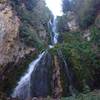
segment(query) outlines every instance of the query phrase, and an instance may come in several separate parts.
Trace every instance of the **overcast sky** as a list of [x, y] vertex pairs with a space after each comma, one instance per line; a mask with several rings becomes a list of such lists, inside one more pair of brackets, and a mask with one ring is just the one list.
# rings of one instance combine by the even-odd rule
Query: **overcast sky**
[[63, 0], [45, 0], [48, 7], [56, 17], [58, 14], [58, 16], [62, 15], [62, 2], [61, 1]]

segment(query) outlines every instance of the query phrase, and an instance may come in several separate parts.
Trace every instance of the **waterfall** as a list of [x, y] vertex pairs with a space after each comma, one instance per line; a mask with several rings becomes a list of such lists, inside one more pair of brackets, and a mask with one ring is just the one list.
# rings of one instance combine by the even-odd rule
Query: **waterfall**
[[37, 59], [32, 62], [29, 66], [29, 68], [27, 72], [26, 74], [25, 72], [25, 75], [21, 77], [20, 82], [19, 80], [18, 84], [14, 90], [13, 95], [12, 93], [12, 97], [17, 97], [21, 99], [19, 100], [26, 100], [29, 96], [30, 98], [30, 78], [33, 71], [37, 63], [38, 63], [45, 53], [46, 52], [44, 52], [40, 54]]
[[[20, 99], [21, 100], [26, 100], [31, 97], [31, 92], [30, 87], [31, 81], [30, 83], [31, 79], [32, 72], [33, 74], [34, 72], [34, 71], [38, 65], [38, 67], [40, 66], [38, 64], [42, 61], [40, 60], [43, 59], [45, 59], [45, 58], [46, 57], [43, 58], [43, 56], [46, 56], [45, 55], [47, 50], [44, 51], [44, 52], [39, 55], [37, 59], [32, 62], [29, 66], [28, 70], [25, 74], [25, 75], [21, 77], [20, 82], [19, 80], [18, 84], [14, 90], [12, 94], [12, 97], [16, 98], [16, 97]], [[52, 45], [49, 45], [49, 48], [53, 48], [53, 45], [57, 43], [58, 42], [57, 38], [58, 40], [58, 34], [56, 32], [56, 18], [55, 16], [53, 21], [52, 23], [50, 19], [50, 22], [49, 22], [52, 28], [52, 33], [54, 34], [51, 34], [51, 36], [52, 40], [51, 38]], [[45, 61], [45, 63], [43, 60], [43, 64], [41, 63], [42, 64], [41, 66], [47, 65], [45, 67], [48, 65], [49, 66], [48, 64], [44, 64], [46, 63], [46, 59]], [[47, 60], [49, 59], [48, 57]], [[41, 74], [41, 71], [40, 72]]]
[[[49, 80], [51, 81], [49, 77], [47, 76], [50, 76], [49, 73], [50, 70], [48, 69], [51, 67], [52, 61], [50, 56], [47, 50], [44, 51], [44, 52], [39, 55], [37, 59], [32, 62], [29, 66], [28, 70], [25, 74], [25, 75], [21, 77], [20, 82], [19, 80], [18, 84], [14, 90], [12, 94], [12, 97], [16, 98], [16, 97], [20, 100], [28, 100], [32, 97], [37, 97], [42, 96], [40, 97], [45, 97], [49, 95], [49, 91], [50, 87], [49, 86], [50, 82], [47, 81]], [[55, 83], [59, 85], [55, 86], [57, 85], [54, 85], [53, 90], [53, 91], [57, 93], [53, 94], [56, 96], [54, 97], [59, 97], [61, 96], [62, 88], [60, 80], [60, 68], [56, 55], [55, 57], [55, 66], [53, 67], [53, 71], [54, 71], [51, 76], [54, 76], [53, 80], [52, 81], [53, 84], [55, 84]], [[66, 61], [63, 55], [61, 50], [59, 50], [57, 51], [58, 55], [59, 57], [60, 55], [62, 62], [63, 60], [66, 72], [66, 77], [68, 77], [69, 85], [69, 90], [72, 96], [73, 95], [74, 97], [75, 93], [74, 95], [74, 90], [75, 90], [73, 85], [72, 83], [72, 79], [70, 75], [71, 72], [70, 72]], [[56, 31], [56, 18], [55, 16], [52, 22], [50, 19], [49, 24], [51, 25], [52, 31], [50, 35], [51, 35], [51, 39], [52, 45], [49, 45], [49, 48], [53, 48], [56, 43], [57, 45], [58, 41], [58, 35], [59, 35]], [[54, 91], [58, 89], [59, 89], [59, 91]]]
[[[48, 83], [49, 77], [48, 78], [49, 70], [50, 65], [51, 67], [52, 61], [50, 56], [49, 53], [48, 54], [46, 49], [44, 52], [39, 55], [37, 59], [32, 62], [29, 66], [27, 73], [25, 73], [25, 75], [21, 77], [20, 82], [19, 80], [18, 84], [14, 90], [12, 94], [12, 97], [16, 98], [16, 97], [20, 100], [28, 100], [32, 97], [37, 96], [35, 97], [41, 96], [41, 97], [43, 96], [47, 96], [50, 88], [48, 84], [51, 82]], [[59, 11], [55, 14], [54, 15], [53, 19], [50, 19], [48, 23], [49, 23], [49, 25], [51, 28], [52, 32], [50, 33], [51, 41], [51, 45], [49, 45], [49, 48], [53, 48], [56, 43], [57, 45], [58, 41], [58, 33], [56, 31], [56, 25], [57, 21], [56, 23], [57, 14], [60, 15], [61, 15], [61, 13], [59, 9], [55, 9]], [[58, 77], [58, 81], [60, 80]], [[59, 3], [58, 4], [59, 6]]]

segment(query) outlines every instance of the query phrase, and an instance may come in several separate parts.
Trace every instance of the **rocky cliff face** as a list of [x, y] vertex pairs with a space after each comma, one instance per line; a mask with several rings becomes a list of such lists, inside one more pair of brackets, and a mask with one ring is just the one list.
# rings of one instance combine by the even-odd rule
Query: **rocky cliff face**
[[12, 61], [13, 57], [17, 50], [18, 51], [16, 48], [18, 47], [17, 41], [18, 37], [19, 21], [18, 17], [15, 15], [14, 14], [10, 5], [5, 3], [6, 4], [0, 4], [1, 11], [0, 12], [0, 64], [3, 65], [1, 64], [8, 63], [10, 61]]
[[[2, 0], [1, 2], [0, 0], [0, 66], [5, 65], [10, 62], [18, 60], [20, 58], [25, 56], [23, 55], [30, 53], [30, 51], [35, 51], [31, 48], [41, 48], [41, 45], [46, 45], [48, 40], [47, 28], [47, 24], [49, 16], [49, 12], [47, 15], [45, 15], [48, 10], [46, 12], [45, 7], [44, 1], [43, 3], [42, 0], [37, 2], [38, 1], [34, 1], [34, 2], [31, 0], [29, 2], [25, 0], [21, 1], [15, 1], [11, 0], [11, 1], [6, 0]], [[32, 7], [32, 5], [33, 4], [36, 6]], [[43, 10], [41, 12], [41, 9], [45, 9]], [[45, 16], [48, 16], [46, 19]], [[28, 46], [32, 45], [31, 46], [31, 47]], [[18, 7], [20, 8], [15, 8]], [[44, 13], [44, 17], [43, 15]]]
[[[29, 2], [25, 0], [18, 1], [18, 2], [14, 0], [0, 0], [0, 92], [5, 92], [5, 93], [9, 91], [10, 88], [14, 86], [15, 83], [16, 85], [16, 80], [18, 80], [20, 75], [22, 71], [25, 71], [25, 67], [33, 60], [36, 55], [37, 51], [36, 49], [38, 49], [38, 52], [41, 47], [41, 44], [46, 45], [47, 45], [48, 38], [47, 29], [47, 23], [49, 17], [47, 13], [47, 20], [43, 15], [45, 14], [49, 11], [47, 10], [46, 12], [45, 8], [44, 1], [41, 7], [38, 6], [40, 6], [42, 2], [39, 1], [39, 2], [36, 7], [35, 5], [33, 8], [33, 1], [31, 0]], [[39, 11], [44, 8], [43, 12]], [[10, 80], [10, 77], [12, 77], [13, 81]], [[18, 7], [17, 9], [15, 8]], [[1, 93], [0, 96], [1, 98]], [[27, 60], [26, 58], [27, 56]], [[47, 21], [44, 21], [45, 20]]]
[[18, 58], [23, 57], [25, 53], [28, 53], [28, 50], [31, 48], [26, 48], [25, 45], [20, 42], [19, 37], [19, 32], [20, 20], [16, 15], [14, 11], [13, 12], [11, 5], [10, 7], [9, 3], [6, 2], [2, 4], [1, 2], [0, 7], [0, 65], [3, 65], [1, 66], [5, 65], [10, 62], [18, 60]]
[[[19, 37], [19, 33], [20, 19], [16, 15], [14, 10], [12, 10], [12, 8], [8, 1], [7, 1], [3, 0], [5, 1], [0, 2], [0, 92], [2, 92], [7, 91], [7, 87], [13, 85], [12, 83], [14, 82], [11, 82], [11, 84], [9, 84], [10, 80], [10, 75], [12, 76], [14, 75], [14, 79], [12, 80], [16, 81], [17, 78], [16, 78], [14, 74], [18, 74], [24, 64], [21, 64], [22, 58], [24, 62], [25, 60], [25, 55], [31, 54], [30, 53], [30, 51], [34, 51], [34, 49], [32, 49], [28, 47], [27, 47], [22, 43], [20, 42]], [[20, 67], [15, 68], [15, 65], [18, 65], [19, 62]], [[23, 69], [25, 67], [24, 65]], [[1, 98], [1, 93], [0, 96]]]

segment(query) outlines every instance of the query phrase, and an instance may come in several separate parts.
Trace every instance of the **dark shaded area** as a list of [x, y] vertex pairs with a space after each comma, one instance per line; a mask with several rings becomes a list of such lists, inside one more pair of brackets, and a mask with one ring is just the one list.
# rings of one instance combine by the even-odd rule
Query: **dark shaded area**
[[52, 74], [51, 76], [51, 71], [52, 61], [51, 63], [52, 59], [51, 61], [51, 55], [47, 52], [46, 52], [39, 62], [35, 67], [34, 71], [32, 72], [31, 79], [31, 96], [34, 97], [48, 97], [46, 96], [51, 95], [51, 88], [52, 90], [51, 85], [51, 80]]

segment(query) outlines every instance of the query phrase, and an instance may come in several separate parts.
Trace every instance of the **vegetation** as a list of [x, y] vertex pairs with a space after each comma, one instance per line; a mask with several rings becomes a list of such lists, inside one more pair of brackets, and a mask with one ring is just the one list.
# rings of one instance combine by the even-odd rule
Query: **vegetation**
[[[77, 78], [80, 83], [80, 88], [78, 85], [79, 91], [84, 91], [85, 86], [87, 85], [92, 89], [94, 84], [93, 81], [95, 80], [94, 76], [95, 78], [96, 73], [95, 71], [100, 68], [99, 65], [100, 65], [99, 60], [98, 53], [99, 47], [97, 46], [96, 50], [98, 50], [94, 52], [94, 48], [92, 47], [93, 43], [95, 43], [96, 42], [98, 44], [95, 40], [95, 39], [93, 40], [94, 39], [90, 40], [93, 42], [88, 42], [83, 39], [82, 39], [80, 34], [83, 34], [79, 32], [66, 32], [68, 33], [63, 33], [63, 42], [62, 44], [58, 44], [56, 47], [51, 50], [52, 53], [56, 53], [57, 48], [58, 49], [62, 50], [64, 57], [65, 55], [66, 60], [69, 64], [69, 66], [72, 66], [72, 69], [75, 73]], [[94, 27], [94, 32], [92, 29], [92, 31], [94, 35], [96, 31], [100, 31], [100, 30], [96, 30]], [[94, 38], [96, 37], [94, 36], [93, 36]], [[98, 37], [97, 35], [96, 38]], [[97, 40], [98, 42], [98, 39], [96, 39]], [[91, 84], [92, 82], [93, 84]], [[99, 78], [98, 79], [99, 81]]]
[[[100, 0], [75, 0], [71, 1], [67, 0], [63, 0], [63, 9], [64, 15], [62, 16], [58, 16], [57, 19], [57, 30], [59, 34], [59, 43], [54, 46], [54, 48], [52, 48], [48, 51], [53, 55], [58, 55], [58, 50], [61, 50], [67, 63], [69, 68], [73, 73], [75, 77], [75, 82], [74, 84], [77, 91], [78, 96], [74, 97], [63, 98], [60, 100], [99, 100], [100, 98], [100, 94], [95, 95], [95, 93], [99, 93], [97, 92], [91, 92], [91, 91], [96, 89], [100, 89], [100, 27], [98, 27], [100, 22], [100, 19], [96, 17], [99, 15], [100, 1]], [[27, 45], [31, 47], [37, 48], [38, 51], [43, 50], [43, 49], [48, 47], [48, 45], [50, 42], [50, 35], [48, 34], [51, 30], [51, 27], [48, 28], [48, 24], [49, 20], [53, 17], [51, 13], [47, 7], [46, 8], [45, 4], [43, 0], [11, 0], [10, 2], [12, 6], [13, 10], [15, 10], [20, 20], [19, 37], [20, 41]], [[20, 75], [25, 71], [25, 69], [29, 64], [36, 56], [36, 54], [28, 55], [26, 55], [27, 59], [22, 59], [20, 60], [22, 61], [17, 64], [16, 65], [13, 61], [7, 65], [7, 69], [9, 66], [13, 66], [9, 74], [9, 69], [5, 76], [8, 76], [0, 83], [1, 85], [2, 83], [0, 91], [1, 90], [4, 92], [9, 92], [10, 89], [16, 84], [16, 80], [18, 80]], [[64, 90], [62, 95], [65, 96], [69, 96], [70, 94], [68, 89], [69, 87], [68, 86], [69, 84], [67, 79], [63, 68], [64, 64], [59, 60], [60, 63], [62, 68], [60, 69], [61, 71], [61, 82], [63, 89]], [[75, 31], [71, 31], [68, 25], [68, 21], [72, 21], [68, 17], [69, 12], [73, 12], [75, 15], [75, 17], [79, 26], [79, 29]], [[88, 34], [89, 31], [89, 40], [85, 39], [84, 35]], [[2, 3], [6, 0], [0, 0], [0, 3]], [[69, 16], [70, 17], [74, 17], [73, 16]], [[20, 68], [18, 67], [16, 66], [20, 66]], [[51, 71], [50, 74], [52, 74]], [[9, 78], [12, 77], [12, 79]]]
[[[97, 0], [95, 3], [94, 0], [75, 0], [71, 1], [67, 0], [63, 0], [63, 9], [64, 15], [57, 18], [58, 23], [57, 24], [57, 30], [59, 33], [59, 39], [60, 43], [50, 50], [53, 55], [56, 54], [58, 50], [61, 50], [67, 62], [69, 67], [74, 73], [74, 75], [76, 79], [76, 83], [73, 84], [76, 84], [76, 91], [77, 89], [80, 94], [80, 92], [87, 93], [95, 89], [96, 89], [100, 88], [99, 83], [100, 85], [100, 78], [99, 80], [100, 70], [100, 35], [99, 20], [100, 20], [99, 17], [97, 19], [98, 13], [98, 8], [99, 10], [98, 4], [100, 4], [100, 1]], [[69, 19], [69, 17], [77, 18], [77, 22], [79, 26], [79, 29], [72, 32], [68, 26], [68, 21], [71, 21], [71, 19]], [[100, 97], [92, 96], [91, 92], [89, 95], [83, 95], [73, 98], [75, 97], [72, 97], [68, 98], [68, 100], [86, 100], [84, 99], [91, 100], [92, 97], [93, 98], [99, 100]], [[62, 85], [64, 89], [63, 94], [63, 96], [68, 96], [67, 86], [68, 80], [66, 82], [66, 76], [62, 73], [64, 73], [64, 69], [61, 73], [63, 75], [60, 77], [63, 77], [61, 81], [62, 81]], [[89, 31], [89, 36], [90, 40], [88, 42], [84, 37], [85, 34], [88, 34], [85, 30], [87, 30]], [[72, 16], [68, 16], [69, 12], [73, 12], [75, 14], [74, 17]], [[67, 98], [65, 99], [65, 98], [61, 100], [66, 100], [67, 100]], [[97, 23], [98, 26], [97, 27], [95, 23]], [[98, 19], [98, 24], [97, 22]], [[66, 87], [66, 92], [65, 90]]]
[[[20, 40], [26, 44], [26, 45], [34, 47], [40, 50], [44, 48], [47, 45], [48, 41], [48, 22], [51, 16], [51, 13], [47, 7], [45, 7], [45, 4], [43, 0], [31, 0], [20, 2], [22, 1], [16, 0], [12, 0], [11, 4], [14, 9], [16, 10], [17, 14], [19, 17], [21, 21], [20, 29], [19, 31], [20, 35], [19, 33]], [[23, 6], [22, 4], [23, 2]]]

